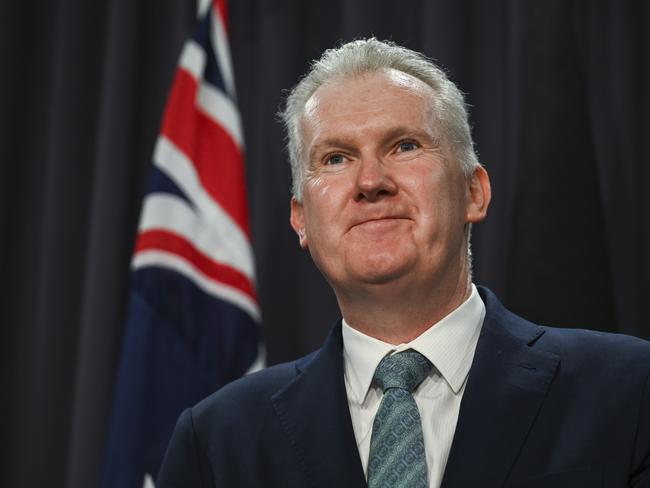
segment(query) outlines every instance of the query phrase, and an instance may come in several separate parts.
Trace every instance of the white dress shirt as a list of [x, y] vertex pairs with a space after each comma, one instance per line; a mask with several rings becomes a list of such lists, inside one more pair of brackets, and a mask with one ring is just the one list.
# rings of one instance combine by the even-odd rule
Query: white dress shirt
[[388, 354], [413, 349], [424, 355], [434, 366], [431, 372], [414, 392], [414, 397], [421, 416], [429, 482], [429, 488], [439, 488], [447, 461], [457, 422], [461, 400], [485, 314], [485, 307], [473, 283], [470, 297], [454, 311], [407, 344], [393, 345], [363, 334], [350, 326], [343, 319], [344, 371], [348, 402], [355, 436], [366, 479], [373, 422], [383, 394], [375, 385], [371, 385], [375, 370], [382, 358]]

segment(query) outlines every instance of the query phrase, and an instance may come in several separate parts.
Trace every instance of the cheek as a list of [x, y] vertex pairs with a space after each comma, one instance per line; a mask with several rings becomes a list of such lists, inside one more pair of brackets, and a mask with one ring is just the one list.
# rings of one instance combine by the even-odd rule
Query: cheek
[[331, 200], [332, 196], [335, 192], [335, 188], [333, 186], [329, 178], [319, 175], [321, 176], [314, 176], [310, 183], [310, 194], [312, 199], [316, 202], [320, 202], [323, 204]]
[[464, 203], [465, 198], [461, 186], [457, 181], [442, 174], [432, 173], [421, 174], [411, 182], [409, 189], [423, 225], [423, 231], [427, 234], [427, 238], [431, 238], [433, 234], [437, 236], [450, 233], [457, 223], [460, 226], [464, 225], [465, 208]]
[[312, 194], [308, 197], [305, 196], [303, 203], [306, 234], [311, 248], [326, 246], [332, 235], [336, 233], [338, 217], [340, 213], [334, 201], [330, 198], [330, 194], [325, 190], [317, 195]]
[[[305, 216], [317, 219], [319, 226], [336, 221], [346, 203], [349, 193], [345, 179], [330, 175], [326, 176], [314, 176], [305, 187], [304, 197], [307, 211]], [[324, 218], [328, 220], [323, 222]]]

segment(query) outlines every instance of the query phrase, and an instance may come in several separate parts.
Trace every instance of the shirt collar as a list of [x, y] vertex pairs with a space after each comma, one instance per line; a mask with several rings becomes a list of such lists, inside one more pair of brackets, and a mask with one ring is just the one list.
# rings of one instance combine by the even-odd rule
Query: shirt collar
[[472, 284], [470, 297], [453, 311], [409, 343], [397, 345], [390, 344], [362, 333], [351, 327], [343, 318], [342, 326], [345, 372], [352, 390], [352, 396], [362, 403], [370, 387], [376, 368], [383, 357], [392, 352], [397, 352], [408, 349], [414, 349], [428, 358], [455, 394], [459, 392], [467, 378], [485, 314], [485, 307], [475, 286]]

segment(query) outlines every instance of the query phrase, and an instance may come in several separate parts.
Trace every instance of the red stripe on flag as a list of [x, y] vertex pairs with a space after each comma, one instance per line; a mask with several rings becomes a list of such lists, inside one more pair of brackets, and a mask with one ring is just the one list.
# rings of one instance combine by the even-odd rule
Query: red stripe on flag
[[213, 5], [218, 11], [220, 15], [226, 31], [228, 31], [228, 22], [229, 24], [228, 15], [228, 9], [226, 0], [214, 0]]
[[197, 81], [184, 70], [178, 69], [163, 121], [161, 132], [170, 140], [193, 162], [202, 184], [206, 190], [239, 225], [245, 234], [250, 236], [250, 231], [248, 218], [243, 155], [229, 134], [216, 122], [196, 107]]
[[256, 293], [249, 279], [243, 274], [230, 266], [214, 261], [200, 251], [190, 242], [178, 234], [163, 230], [151, 230], [140, 233], [136, 245], [134, 255], [147, 250], [157, 250], [164, 251], [178, 255], [187, 260], [204, 274], [213, 280], [237, 289], [249, 296], [252, 300], [257, 301]]

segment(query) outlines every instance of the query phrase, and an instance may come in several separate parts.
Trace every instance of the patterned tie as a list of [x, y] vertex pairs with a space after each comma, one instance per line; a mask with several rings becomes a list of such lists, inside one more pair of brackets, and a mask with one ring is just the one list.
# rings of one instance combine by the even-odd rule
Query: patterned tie
[[374, 421], [370, 447], [368, 470], [368, 488], [427, 488], [427, 470], [420, 415], [412, 393], [423, 380], [433, 366], [424, 356], [414, 350], [410, 349], [405, 351], [383, 358], [376, 370], [373, 381], [385, 392]]

